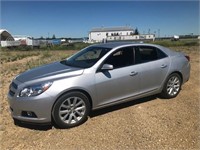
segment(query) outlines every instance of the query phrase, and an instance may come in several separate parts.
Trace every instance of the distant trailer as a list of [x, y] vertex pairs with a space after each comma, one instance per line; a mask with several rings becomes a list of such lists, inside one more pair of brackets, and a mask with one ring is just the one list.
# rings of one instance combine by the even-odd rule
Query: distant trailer
[[179, 40], [179, 36], [175, 35], [171, 38], [171, 41], [178, 41]]
[[83, 39], [77, 39], [73, 40], [68, 40], [69, 43], [82, 43], [83, 41]]
[[38, 47], [39, 49], [40, 45], [40, 41], [38, 40], [36, 40], [29, 36], [14, 36], [15, 41], [19, 41], [20, 42], [20, 46], [22, 46], [26, 47], [26, 46], [34, 48], [32, 47]]

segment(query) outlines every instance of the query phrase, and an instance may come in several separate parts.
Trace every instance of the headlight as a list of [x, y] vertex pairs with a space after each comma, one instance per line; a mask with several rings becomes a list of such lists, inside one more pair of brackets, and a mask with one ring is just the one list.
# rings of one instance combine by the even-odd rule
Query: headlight
[[22, 89], [19, 94], [20, 97], [27, 97], [36, 96], [42, 93], [48, 89], [52, 84], [52, 82], [47, 82], [45, 83], [34, 85], [29, 86]]

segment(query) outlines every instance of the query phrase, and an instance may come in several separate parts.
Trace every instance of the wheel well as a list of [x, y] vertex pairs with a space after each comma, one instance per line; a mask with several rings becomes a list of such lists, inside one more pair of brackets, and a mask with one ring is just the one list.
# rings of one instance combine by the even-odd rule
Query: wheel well
[[86, 95], [88, 99], [90, 104], [90, 108], [92, 109], [93, 103], [92, 104], [92, 99], [89, 93], [83, 90], [79, 89], [72, 89], [74, 90], [70, 90], [65, 92], [58, 97], [54, 103], [52, 107], [52, 111], [53, 109], [55, 104], [60, 97], [67, 93], [72, 92], [80, 92]]
[[174, 72], [173, 72], [169, 75], [176, 73], [181, 77], [181, 83], [183, 81], [183, 77], [181, 73], [182, 72], [176, 71]]
[[181, 79], [181, 82], [183, 82], [183, 77], [181, 73], [182, 72], [176, 71], [173, 72], [167, 76], [164, 82], [163, 81], [162, 89], [162, 91], [164, 87], [167, 80], [169, 76], [175, 73], [179, 75]]

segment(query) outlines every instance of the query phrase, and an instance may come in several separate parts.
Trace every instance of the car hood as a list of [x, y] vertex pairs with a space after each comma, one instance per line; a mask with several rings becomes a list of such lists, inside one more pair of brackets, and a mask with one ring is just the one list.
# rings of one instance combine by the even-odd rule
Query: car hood
[[82, 68], [78, 68], [69, 66], [62, 64], [59, 62], [56, 62], [49, 64], [34, 68], [35, 69], [31, 69], [23, 73], [19, 74], [15, 79], [23, 83], [28, 81], [40, 79], [47, 79], [52, 80], [58, 78], [68, 77], [80, 75], [83, 73], [83, 69]]

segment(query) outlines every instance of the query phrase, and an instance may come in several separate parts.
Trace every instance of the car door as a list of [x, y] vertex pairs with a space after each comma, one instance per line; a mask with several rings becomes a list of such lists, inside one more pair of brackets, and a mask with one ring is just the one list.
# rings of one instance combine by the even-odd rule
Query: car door
[[103, 64], [110, 64], [114, 66], [113, 70], [102, 71], [98, 71], [95, 75], [96, 84], [96, 88], [98, 100], [98, 106], [118, 101], [119, 100], [133, 96], [139, 93], [140, 85], [140, 79], [138, 74], [139, 66], [134, 66], [134, 64], [133, 47], [125, 47], [127, 48], [122, 48], [118, 50], [117, 50], [113, 53], [105, 60]]
[[169, 69], [169, 57], [167, 57], [167, 55], [159, 49], [155, 47], [151, 46], [138, 46], [135, 51], [135, 64], [136, 64], [141, 67], [140, 68], [139, 72], [141, 80], [141, 84], [140, 88], [141, 93], [153, 92], [156, 91], [161, 88], [162, 83], [163, 83], [166, 78], [167, 73]]

